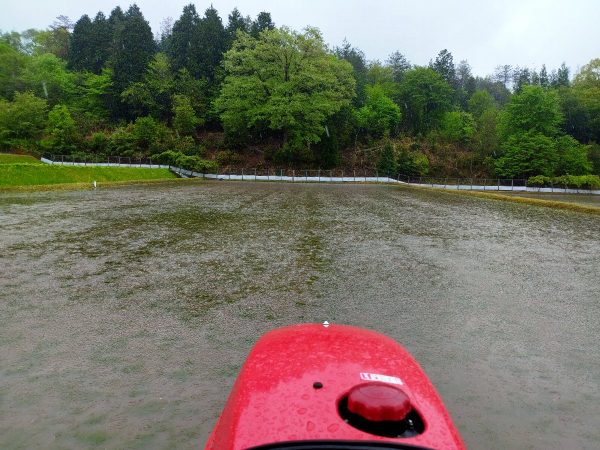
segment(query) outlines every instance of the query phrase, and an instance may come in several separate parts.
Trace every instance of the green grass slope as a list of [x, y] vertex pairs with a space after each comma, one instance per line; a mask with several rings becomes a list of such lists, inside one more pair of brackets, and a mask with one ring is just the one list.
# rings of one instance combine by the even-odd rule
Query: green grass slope
[[175, 179], [175, 175], [167, 169], [132, 168], [116, 167], [80, 167], [38, 164], [0, 164], [0, 187], [10, 187], [77, 183], [108, 182]]
[[43, 163], [37, 159], [31, 156], [27, 155], [5, 154], [0, 153], [0, 165], [9, 164], [35, 164], [39, 165]]

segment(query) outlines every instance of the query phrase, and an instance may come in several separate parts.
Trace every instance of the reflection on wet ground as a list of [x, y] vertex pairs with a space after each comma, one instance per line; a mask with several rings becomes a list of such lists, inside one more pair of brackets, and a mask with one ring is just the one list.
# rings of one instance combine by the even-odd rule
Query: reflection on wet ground
[[205, 442], [250, 347], [262, 332], [290, 323], [327, 321], [369, 327], [389, 335], [411, 350], [435, 383], [470, 448], [597, 448], [600, 437], [599, 339], [600, 335], [600, 218], [578, 213], [386, 186], [270, 184], [266, 183], [216, 182], [194, 185], [137, 186], [93, 191], [1, 194], [0, 207], [0, 448], [196, 448]]

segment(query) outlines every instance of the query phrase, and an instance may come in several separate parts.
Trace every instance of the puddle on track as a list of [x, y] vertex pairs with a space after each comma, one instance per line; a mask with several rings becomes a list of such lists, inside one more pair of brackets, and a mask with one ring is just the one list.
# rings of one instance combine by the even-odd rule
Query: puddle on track
[[597, 448], [600, 437], [597, 420], [600, 415], [600, 355], [598, 350], [600, 303], [600, 218], [578, 213], [384, 186], [271, 184], [267, 183], [218, 182], [186, 186], [137, 186], [87, 191], [1, 194], [0, 207], [0, 448], [196, 448], [203, 445], [222, 408], [239, 369], [252, 344], [266, 330], [293, 323], [330, 321], [367, 327], [390, 335], [412, 352], [434, 381], [469, 448]]

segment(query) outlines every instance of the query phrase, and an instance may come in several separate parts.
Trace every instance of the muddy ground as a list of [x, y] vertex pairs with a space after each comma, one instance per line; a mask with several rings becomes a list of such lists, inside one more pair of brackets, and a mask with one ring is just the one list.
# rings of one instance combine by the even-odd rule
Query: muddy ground
[[475, 449], [536, 448], [598, 448], [600, 444], [600, 235], [599, 216], [388, 186], [275, 184], [271, 183], [209, 182], [200, 184], [145, 186], [66, 192], [0, 194], [0, 448], [197, 448], [204, 444], [251, 344], [265, 331], [290, 323], [329, 321], [376, 329], [400, 341], [421, 362], [440, 392], [468, 446]]

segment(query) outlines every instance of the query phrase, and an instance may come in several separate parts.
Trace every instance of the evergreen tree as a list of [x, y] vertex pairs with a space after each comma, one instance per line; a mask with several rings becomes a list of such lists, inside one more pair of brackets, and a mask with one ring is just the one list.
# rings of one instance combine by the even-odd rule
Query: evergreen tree
[[237, 31], [249, 32], [251, 27], [251, 22], [250, 18], [244, 18], [236, 7], [230, 14], [228, 18], [227, 35], [228, 33], [228, 43], [227, 47], [230, 48], [232, 44], [236, 37]]
[[448, 85], [454, 88], [456, 84], [456, 70], [453, 61], [453, 56], [448, 50], [444, 49], [439, 52], [434, 62], [430, 62], [430, 68], [434, 70], [441, 75], [444, 80], [448, 83]]
[[411, 64], [403, 54], [397, 51], [390, 55], [387, 61], [387, 66], [392, 68], [393, 73], [394, 81], [398, 83], [402, 81], [405, 72], [411, 68]]
[[102, 12], [98, 12], [93, 21], [93, 35], [91, 40], [93, 49], [93, 63], [91, 71], [97, 74], [101, 74], [104, 67], [106, 66], [111, 54], [111, 46], [114, 34], [109, 21]]
[[364, 106], [366, 99], [366, 91], [368, 71], [366, 59], [365, 55], [360, 49], [352, 47], [348, 41], [344, 40], [342, 47], [335, 48], [334, 52], [336, 56], [349, 62], [353, 68], [353, 73], [356, 84], [356, 96], [353, 101], [355, 107], [360, 107]]
[[255, 20], [252, 24], [251, 29], [251, 33], [254, 37], [258, 37], [261, 32], [267, 30], [271, 30], [275, 28], [275, 25], [271, 18], [271, 14], [267, 12], [260, 12]]
[[109, 59], [112, 60], [113, 56], [117, 51], [117, 33], [122, 27], [124, 23], [125, 19], [125, 15], [119, 5], [112, 10], [110, 15], [108, 19], [108, 23], [110, 38], [110, 42]]
[[513, 72], [513, 88], [515, 93], [520, 93], [523, 89], [524, 86], [532, 84], [531, 81], [531, 74], [528, 68], [521, 68], [517, 66]]
[[141, 80], [151, 59], [152, 59], [155, 49], [155, 44], [150, 26], [143, 16], [139, 8], [134, 4], [128, 10], [121, 25], [117, 25], [115, 39], [115, 45], [113, 59], [114, 82], [116, 90], [120, 93], [131, 83]]
[[75, 24], [71, 36], [70, 49], [68, 63], [68, 67], [73, 70], [80, 71], [93, 71], [95, 59], [93, 42], [94, 34], [94, 27], [92, 22], [87, 15], [83, 15]]
[[228, 36], [216, 9], [215, 10], [212, 6], [206, 10], [205, 15], [200, 21], [199, 26], [200, 66], [200, 74], [211, 82], [215, 80], [215, 74], [222, 60], [227, 47]]
[[184, 7], [182, 14], [178, 20], [174, 23], [168, 47], [168, 55], [174, 72], [185, 68], [193, 77], [200, 77], [201, 44], [199, 40], [199, 28], [200, 19], [193, 4], [190, 4]]
[[563, 62], [557, 72], [556, 77], [554, 81], [553, 86], [558, 87], [570, 87], [570, 71], [564, 62]]
[[539, 83], [543, 88], [547, 88], [550, 84], [548, 75], [547, 70], [545, 64], [541, 68], [539, 76]]

